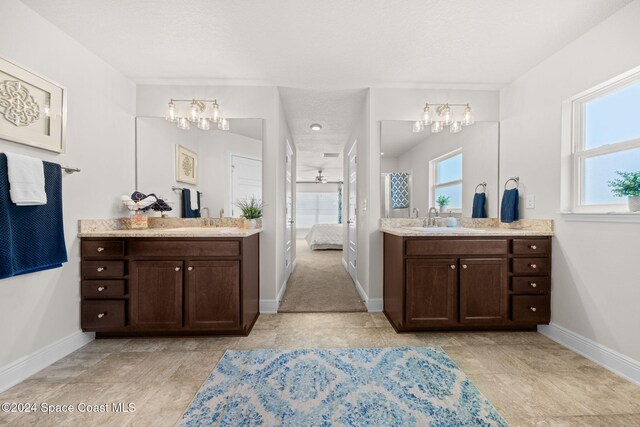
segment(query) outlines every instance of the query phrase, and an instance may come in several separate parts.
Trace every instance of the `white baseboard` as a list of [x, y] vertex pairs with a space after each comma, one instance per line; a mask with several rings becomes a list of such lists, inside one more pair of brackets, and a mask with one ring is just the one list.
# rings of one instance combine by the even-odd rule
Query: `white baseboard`
[[341, 258], [341, 261], [343, 266], [348, 273], [348, 266], [347, 261], [343, 258]]
[[362, 301], [366, 304], [368, 300], [368, 297], [358, 280], [355, 281], [356, 289]]
[[553, 323], [547, 326], [538, 326], [538, 331], [552, 340], [568, 348], [613, 372], [637, 384], [640, 384], [640, 362], [630, 358], [602, 345]]
[[366, 303], [367, 308], [369, 313], [370, 312], [382, 312], [383, 310], [383, 299], [369, 299]]
[[0, 393], [19, 383], [43, 369], [49, 366], [64, 357], [84, 346], [95, 339], [95, 334], [91, 333], [84, 333], [81, 331], [77, 331], [36, 351], [0, 368]]
[[278, 300], [272, 299], [270, 300], [260, 300], [259, 305], [259, 312], [263, 314], [274, 314], [278, 312], [279, 304]]

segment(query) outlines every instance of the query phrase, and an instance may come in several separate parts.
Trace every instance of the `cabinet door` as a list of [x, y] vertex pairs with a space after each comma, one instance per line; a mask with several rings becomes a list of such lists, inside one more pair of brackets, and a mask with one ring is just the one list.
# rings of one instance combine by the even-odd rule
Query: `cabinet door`
[[457, 323], [457, 259], [411, 259], [406, 261], [406, 320], [407, 326], [445, 326]]
[[508, 266], [507, 259], [475, 258], [460, 259], [460, 319], [462, 323], [471, 324], [500, 324], [507, 319], [507, 276]]
[[183, 265], [182, 261], [132, 261], [130, 271], [130, 309], [131, 325], [136, 328], [145, 329], [177, 329], [182, 328], [182, 305]]
[[240, 325], [240, 261], [192, 261], [187, 263], [187, 296], [188, 318], [187, 323], [189, 328], [200, 329], [238, 329]]

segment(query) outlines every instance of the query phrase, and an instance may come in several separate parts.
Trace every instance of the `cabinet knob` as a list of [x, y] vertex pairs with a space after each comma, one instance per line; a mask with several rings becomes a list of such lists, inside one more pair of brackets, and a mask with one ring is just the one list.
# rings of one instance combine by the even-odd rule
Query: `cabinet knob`
[[188, 266], [188, 271], [192, 271], [193, 269], [193, 268], [191, 265], [189, 268]]
[[467, 265], [465, 264], [463, 264], [462, 267], [463, 269], [467, 269]]
[[537, 265], [535, 264], [530, 264], [530, 266], [529, 264], [530, 268], [535, 269], [537, 268]]
[[105, 290], [105, 287], [104, 286], [100, 286], [97, 288], [98, 292], [101, 292]]
[[104, 313], [100, 313], [96, 316], [99, 318], [102, 318], [107, 314], [103, 312]]
[[529, 245], [530, 249], [535, 250], [537, 249], [537, 246], [535, 245], [530, 245], [530, 247]]
[[176, 271], [180, 271], [180, 267], [175, 267], [174, 271], [175, 270]]
[[531, 282], [530, 285], [531, 287], [536, 288], [537, 286], [538, 285], [534, 282]]
[[101, 272], [107, 269], [105, 268], [107, 267], [98, 267], [97, 270], [97, 272]]
[[537, 310], [535, 306], [530, 306], [529, 308], [532, 312], [536, 312]]
[[455, 265], [450, 265], [450, 267], [453, 271], [456, 267]]
[[98, 251], [99, 253], [104, 251], [106, 249], [102, 247], [98, 247], [97, 249], [97, 253]]

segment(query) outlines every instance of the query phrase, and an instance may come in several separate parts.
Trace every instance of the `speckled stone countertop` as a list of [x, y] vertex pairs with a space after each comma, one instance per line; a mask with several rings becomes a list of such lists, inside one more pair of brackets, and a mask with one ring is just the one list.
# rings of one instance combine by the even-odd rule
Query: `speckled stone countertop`
[[117, 219], [93, 220], [79, 220], [79, 237], [96, 237], [100, 238], [119, 237], [155, 237], [159, 238], [168, 237], [247, 237], [261, 232], [263, 228], [244, 228], [244, 220], [236, 218], [213, 219], [209, 218], [205, 219], [157, 218], [149, 218], [149, 228], [141, 229], [132, 229], [128, 218], [115, 218]]
[[247, 237], [262, 232], [262, 229], [255, 229], [233, 228], [204, 226], [202, 227], [186, 227], [170, 229], [158, 228], [136, 229], [123, 229], [104, 231], [87, 232], [79, 233], [79, 237], [104, 237], [102, 238], [115, 237], [129, 238], [134, 237], [153, 237], [158, 238], [181, 237], [197, 238], [198, 237]]
[[522, 220], [508, 224], [502, 223], [495, 219], [480, 219], [462, 218], [459, 222], [459, 227], [437, 227], [427, 230], [417, 230], [410, 227], [421, 227], [423, 219], [381, 219], [381, 226], [380, 231], [398, 236], [436, 237], [441, 236], [445, 237], [460, 236], [468, 237], [473, 236], [553, 236], [553, 220]]

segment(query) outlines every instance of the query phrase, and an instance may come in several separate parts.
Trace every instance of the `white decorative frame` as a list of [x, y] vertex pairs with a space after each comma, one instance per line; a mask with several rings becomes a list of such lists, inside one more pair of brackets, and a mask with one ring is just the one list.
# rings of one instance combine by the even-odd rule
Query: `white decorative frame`
[[198, 155], [194, 152], [181, 145], [176, 144], [176, 181], [190, 184], [197, 185], [198, 169]]
[[0, 57], [0, 139], [11, 141], [58, 153], [64, 153], [66, 148], [66, 88], [26, 69]]

